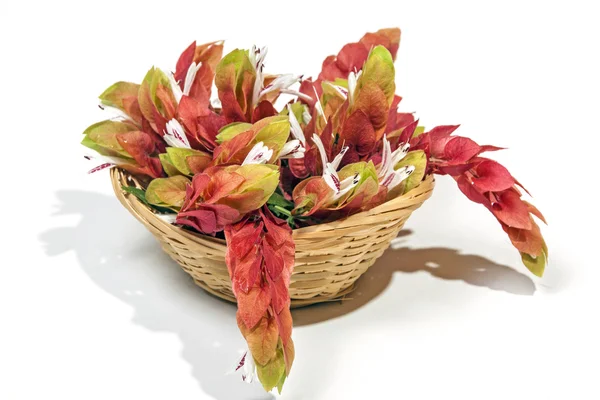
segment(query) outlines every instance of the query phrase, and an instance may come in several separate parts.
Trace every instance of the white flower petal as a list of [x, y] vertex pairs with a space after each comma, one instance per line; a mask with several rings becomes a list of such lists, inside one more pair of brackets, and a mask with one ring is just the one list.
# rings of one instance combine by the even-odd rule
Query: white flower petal
[[254, 45], [249, 53], [249, 57], [250, 61], [254, 67], [256, 72], [255, 84], [253, 90], [252, 103], [255, 107], [257, 105], [260, 97], [260, 93], [263, 87], [264, 81], [264, 73], [263, 75], [264, 64], [263, 63], [268, 51], [267, 47], [258, 48]]
[[414, 172], [415, 167], [411, 165], [400, 168], [393, 172], [386, 177], [381, 183], [382, 185], [387, 186], [388, 190], [392, 190], [396, 186], [399, 184]]
[[319, 96], [317, 92], [315, 87], [313, 85], [313, 90], [315, 94], [316, 98], [315, 106], [319, 115], [325, 119], [324, 112], [320, 101]]
[[387, 140], [387, 136], [384, 134], [382, 145], [382, 159], [377, 169], [379, 179], [384, 178], [388, 174], [390, 167], [392, 163], [392, 155], [390, 142]]
[[358, 183], [360, 181], [359, 174], [347, 178], [340, 182], [340, 190], [332, 196], [332, 201], [333, 201], [337, 200], [343, 196], [355, 187]]
[[121, 109], [103, 104], [99, 104], [98, 107], [102, 110], [112, 115], [109, 119], [116, 121], [126, 121], [135, 122], [132, 118], [123, 111]]
[[341, 183], [338, 176], [336, 170], [330, 165], [332, 164], [327, 163], [324, 169], [323, 174], [323, 178], [327, 185], [334, 191], [334, 195], [338, 194], [341, 188]]
[[183, 93], [185, 95], [189, 95], [190, 91], [195, 79], [196, 75], [198, 71], [201, 67], [202, 63], [198, 63], [192, 62], [186, 74], [186, 79], [185, 77]]
[[116, 165], [128, 163], [125, 159], [117, 157], [104, 156], [99, 154], [88, 154], [83, 155], [88, 160], [93, 161], [97, 164], [95, 167], [88, 171], [88, 175], [99, 171]]
[[292, 109], [291, 105], [288, 104], [287, 108], [288, 108], [289, 121], [291, 130], [293, 137], [301, 142], [304, 147], [306, 144], [306, 140], [302, 129]]
[[158, 216], [158, 218], [170, 224], [174, 224], [175, 223], [177, 218], [177, 214], [154, 214]]
[[275, 91], [279, 91], [287, 89], [294, 84], [298, 82], [302, 77], [297, 75], [291, 74], [284, 74], [278, 76], [266, 87], [260, 92], [259, 99], [266, 94]]
[[256, 372], [256, 366], [253, 357], [248, 349], [247, 351], [243, 353], [233, 369], [225, 373], [228, 375], [238, 372], [242, 373], [242, 379], [244, 382], [251, 383], [254, 379]]
[[305, 108], [303, 112], [302, 116], [304, 123], [305, 124], [309, 124], [312, 119], [312, 117], [308, 111], [309, 110]]
[[305, 149], [300, 140], [295, 139], [286, 143], [283, 147], [278, 156], [278, 158], [282, 159], [289, 158], [304, 158]]
[[406, 156], [410, 149], [410, 145], [411, 144], [407, 143], [398, 147], [391, 155], [392, 163], [392, 167], [394, 166]]
[[258, 142], [260, 143], [255, 144], [246, 157], [241, 165], [260, 164], [264, 164], [268, 162], [271, 158], [273, 154], [273, 150], [265, 146], [263, 142]]
[[214, 98], [210, 100], [210, 102], [212, 107], [217, 109], [222, 108], [222, 104], [219, 98]]
[[347, 89], [342, 87], [343, 86], [336, 85], [330, 82], [326, 81], [323, 83], [334, 89], [339, 95], [345, 99], [348, 95], [348, 93]]
[[320, 154], [323, 168], [325, 169], [326, 165], [328, 164], [326, 152], [323, 144], [319, 136], [315, 133], [312, 137], [314, 143], [317, 147]]
[[183, 94], [183, 93], [179, 85], [175, 79], [173, 73], [169, 72], [161, 71], [168, 77], [170, 85], [170, 86], [177, 103], [179, 103]]
[[355, 91], [357, 84], [357, 82], [362, 73], [362, 70], [357, 73], [357, 74], [354, 72], [350, 72], [348, 78], [348, 96], [350, 105], [352, 105], [354, 101], [354, 97]]
[[340, 152], [334, 159], [331, 163], [331, 164], [335, 170], [337, 170], [344, 156], [348, 150], [349, 148], [348, 146], [344, 146], [341, 150]]
[[172, 147], [183, 148], [191, 148], [190, 144], [185, 133], [184, 129], [181, 124], [174, 118], [167, 122], [165, 126], [166, 130], [164, 134], [163, 138], [168, 145]]
[[312, 102], [313, 100], [311, 97], [305, 94], [295, 90], [289, 89], [282, 89], [281, 88], [280, 93], [285, 94], [289, 94], [297, 97], [307, 102]]

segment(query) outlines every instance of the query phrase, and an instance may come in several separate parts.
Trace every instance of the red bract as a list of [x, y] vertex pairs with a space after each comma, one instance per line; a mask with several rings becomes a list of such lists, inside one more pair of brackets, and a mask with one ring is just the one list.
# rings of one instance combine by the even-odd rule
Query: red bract
[[226, 121], [224, 117], [216, 113], [208, 107], [208, 102], [204, 103], [191, 97], [183, 95], [181, 99], [177, 111], [178, 117], [186, 129], [187, 135], [191, 145], [194, 149], [213, 151], [217, 145], [216, 138], [219, 130], [226, 125]]
[[149, 134], [139, 131], [133, 131], [119, 134], [116, 137], [119, 143], [123, 148], [136, 162], [139, 166], [125, 166], [123, 167], [132, 171], [130, 172], [148, 175], [154, 178], [162, 177], [162, 166], [159, 159], [151, 156], [156, 150], [156, 146], [155, 143]]
[[[228, 225], [240, 219], [239, 211], [227, 205], [221, 204], [215, 204], [215, 202], [225, 195], [217, 193], [215, 201], [210, 202], [211, 198], [207, 193], [211, 188], [215, 193], [220, 191], [213, 187], [216, 185], [208, 174], [196, 174], [192, 180], [192, 184], [187, 186], [185, 200], [180, 212], [178, 213], [176, 222], [181, 225], [189, 226], [200, 232], [212, 235], [223, 230]], [[234, 190], [241, 182], [242, 179], [227, 187], [229, 191]]]

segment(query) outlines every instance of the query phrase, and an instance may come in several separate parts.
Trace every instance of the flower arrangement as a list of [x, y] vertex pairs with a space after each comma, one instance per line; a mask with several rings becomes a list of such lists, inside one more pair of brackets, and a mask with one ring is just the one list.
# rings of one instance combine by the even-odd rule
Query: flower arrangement
[[255, 372], [267, 392], [277, 387], [280, 392], [294, 360], [289, 289], [295, 254], [293, 229], [336, 220], [377, 206], [413, 190], [431, 174], [452, 176], [465, 197], [487, 208], [494, 215], [531, 272], [541, 277], [547, 261], [548, 250], [533, 216], [545, 221], [540, 211], [522, 198], [523, 186], [500, 164], [480, 154], [501, 149], [490, 145], [479, 145], [469, 138], [453, 135], [458, 126], [439, 126], [427, 131], [411, 113], [397, 112], [401, 97], [396, 95], [394, 62], [400, 40], [400, 29], [393, 28], [365, 34], [358, 42], [345, 45], [337, 55], [327, 57], [316, 80], [292, 74], [273, 75], [265, 73], [266, 48], [237, 49], [222, 57], [224, 43], [191, 44], [181, 55], [173, 73], [151, 67], [141, 83], [117, 82], [100, 95], [100, 108], [115, 115], [86, 129], [82, 144], [97, 153], [85, 157], [98, 163], [90, 172], [114, 166], [124, 169], [142, 182], [144, 188], [122, 187], [172, 224], [205, 235], [224, 237], [227, 243], [226, 264], [238, 306], [237, 324], [249, 347], [237, 366], [246, 381], [252, 381]]

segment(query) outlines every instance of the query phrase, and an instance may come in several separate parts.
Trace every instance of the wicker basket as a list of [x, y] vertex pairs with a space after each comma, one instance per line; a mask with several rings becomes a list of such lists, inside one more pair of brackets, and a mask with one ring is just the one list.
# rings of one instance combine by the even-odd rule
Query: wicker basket
[[[291, 278], [290, 293], [292, 307], [296, 307], [338, 299], [352, 291], [354, 282], [380, 257], [401, 229], [411, 213], [430, 197], [434, 186], [434, 180], [430, 175], [420, 185], [404, 195], [391, 200], [379, 206], [338, 221], [293, 230], [293, 238], [296, 245], [295, 267]], [[152, 210], [135, 197], [122, 190], [123, 185], [140, 187], [140, 183], [127, 172], [117, 168], [112, 168], [111, 177], [115, 194], [122, 204], [141, 222], [145, 225], [158, 240], [168, 255], [176, 261], [194, 280], [197, 285], [220, 298], [235, 302], [225, 260], [226, 244], [224, 240], [193, 233], [168, 223], [156, 216]]]

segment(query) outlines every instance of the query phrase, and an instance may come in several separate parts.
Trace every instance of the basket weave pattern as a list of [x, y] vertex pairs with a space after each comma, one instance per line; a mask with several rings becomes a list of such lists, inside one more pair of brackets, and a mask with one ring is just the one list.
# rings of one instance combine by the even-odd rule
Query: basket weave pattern
[[[354, 282], [380, 257], [401, 229], [411, 213], [430, 197], [434, 186], [434, 180], [430, 175], [417, 187], [405, 194], [370, 210], [356, 214], [344, 219], [294, 230], [293, 237], [296, 246], [295, 263], [289, 291], [293, 307], [338, 299], [352, 291]], [[111, 168], [111, 178], [116, 197], [157, 238], [165, 252], [179, 264], [194, 279], [195, 283], [211, 293], [228, 301], [235, 302], [225, 261], [226, 245], [224, 240], [193, 233], [163, 221], [153, 211], [134, 196], [123, 191], [122, 186], [140, 186], [138, 182], [126, 172], [117, 168]]]

